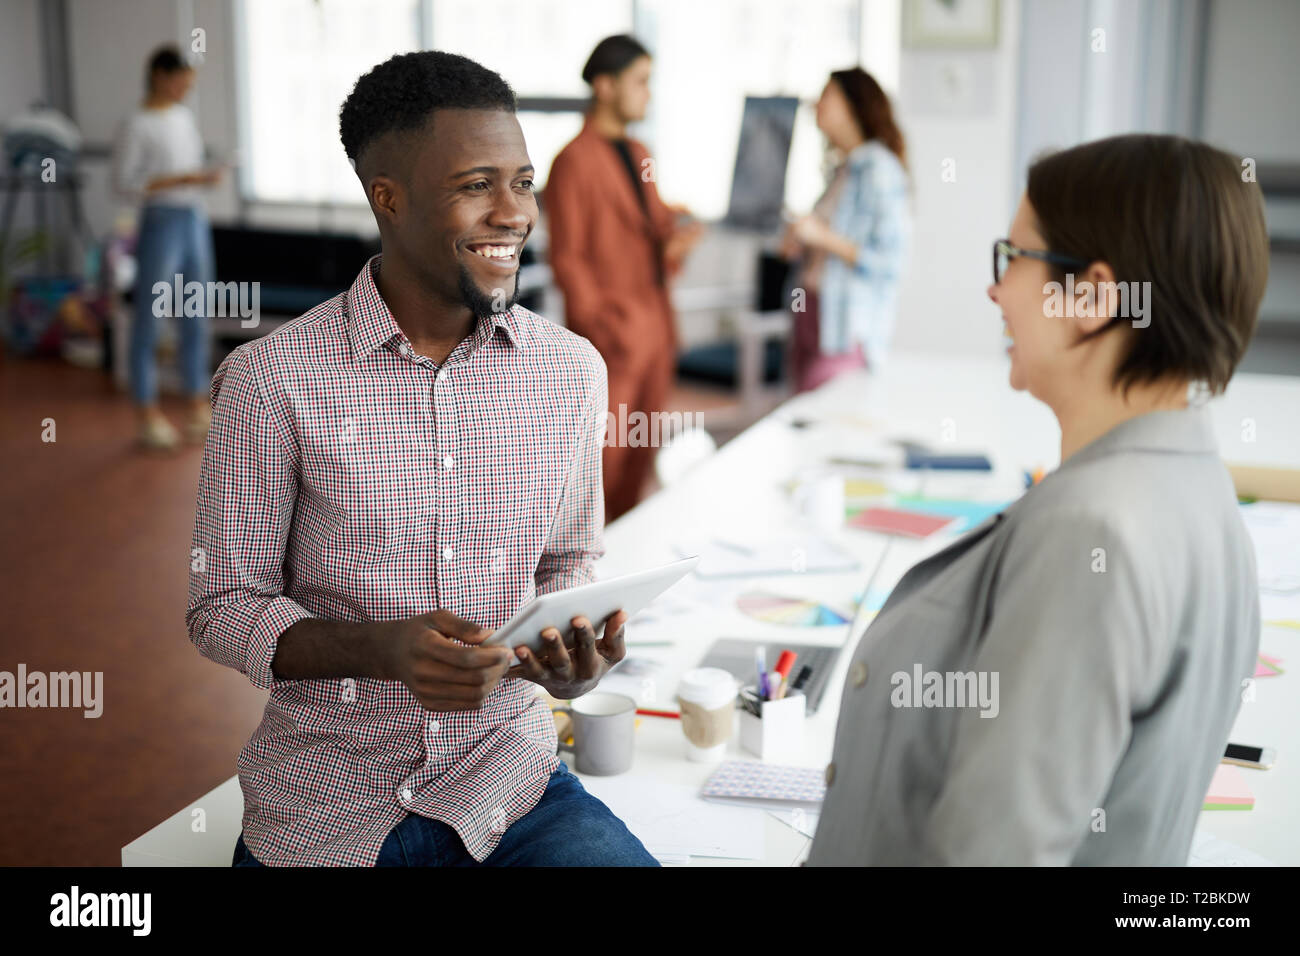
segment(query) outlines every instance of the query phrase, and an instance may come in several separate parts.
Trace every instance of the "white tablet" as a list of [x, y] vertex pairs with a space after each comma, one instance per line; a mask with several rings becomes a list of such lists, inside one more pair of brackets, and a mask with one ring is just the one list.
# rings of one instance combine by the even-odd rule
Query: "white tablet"
[[484, 646], [504, 645], [513, 648], [524, 644], [538, 653], [542, 648], [541, 631], [553, 626], [567, 638], [573, 616], [585, 616], [590, 620], [599, 638], [602, 623], [608, 616], [621, 609], [631, 617], [692, 570], [701, 558], [696, 555], [661, 566], [541, 595], [523, 606], [515, 615], [484, 642]]

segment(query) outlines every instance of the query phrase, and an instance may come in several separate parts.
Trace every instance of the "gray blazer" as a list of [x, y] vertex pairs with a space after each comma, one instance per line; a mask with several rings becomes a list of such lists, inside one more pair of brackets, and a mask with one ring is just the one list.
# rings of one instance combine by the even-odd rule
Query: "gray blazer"
[[1184, 865], [1205, 793], [1254, 671], [1260, 630], [1257, 572], [1253, 548], [1238, 511], [1234, 488], [1217, 452], [1207, 409], [1152, 412], [1123, 423], [1074, 454], [1012, 506], [913, 568], [902, 578], [854, 651], [843, 693], [825, 802], [807, 864], [1059, 864]]

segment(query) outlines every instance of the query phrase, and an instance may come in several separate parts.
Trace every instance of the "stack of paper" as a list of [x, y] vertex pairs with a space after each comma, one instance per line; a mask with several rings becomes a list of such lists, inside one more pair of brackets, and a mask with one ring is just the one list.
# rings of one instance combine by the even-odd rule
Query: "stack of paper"
[[860, 570], [860, 565], [857, 559], [832, 541], [816, 536], [803, 536], [755, 541], [715, 538], [703, 541], [695, 540], [679, 542], [675, 547], [680, 555], [700, 554], [701, 560], [694, 573], [702, 579], [709, 579], [819, 573], [845, 573]]
[[1194, 834], [1187, 866], [1249, 866], [1272, 867], [1277, 865], [1256, 853], [1198, 829]]
[[1216, 769], [1203, 805], [1203, 810], [1250, 810], [1254, 805], [1254, 797], [1240, 768], [1230, 764], [1219, 764]]
[[685, 863], [690, 856], [761, 860], [764, 855], [763, 812], [757, 809], [743, 810], [712, 805], [696, 796], [691, 787], [628, 773], [610, 777], [583, 776], [582, 782], [587, 791], [603, 801], [661, 863]]
[[1254, 543], [1260, 586], [1261, 616], [1264, 622], [1300, 622], [1300, 505], [1268, 500], [1240, 506], [1241, 515]]

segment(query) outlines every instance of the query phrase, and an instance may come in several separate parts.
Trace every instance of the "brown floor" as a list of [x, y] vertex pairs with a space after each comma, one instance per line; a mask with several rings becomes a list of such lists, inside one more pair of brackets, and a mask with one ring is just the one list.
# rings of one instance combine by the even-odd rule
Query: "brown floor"
[[[235, 773], [235, 756], [259, 721], [266, 696], [238, 673], [204, 659], [188, 640], [184, 621], [190, 544], [201, 450], [193, 447], [173, 457], [146, 457], [130, 450], [135, 425], [131, 405], [102, 374], [51, 361], [20, 360], [0, 355], [0, 582], [0, 670], [103, 672], [103, 714], [95, 720], [71, 709], [0, 709], [0, 865], [119, 865], [121, 847]], [[693, 388], [675, 393], [669, 406], [676, 409], [722, 408], [731, 400], [726, 392]], [[54, 419], [56, 441], [42, 442], [43, 422]], [[179, 407], [163, 402], [174, 422], [181, 422]]]

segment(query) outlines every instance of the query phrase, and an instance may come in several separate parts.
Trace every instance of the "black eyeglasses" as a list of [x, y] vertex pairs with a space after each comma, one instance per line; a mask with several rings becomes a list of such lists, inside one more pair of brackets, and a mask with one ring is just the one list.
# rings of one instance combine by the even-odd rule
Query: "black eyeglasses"
[[993, 245], [993, 272], [995, 285], [1000, 282], [1011, 260], [1020, 257], [1032, 258], [1065, 266], [1083, 267], [1089, 264], [1090, 260], [1048, 251], [1023, 249], [1012, 244], [1009, 239], [1003, 238], [995, 241]]

